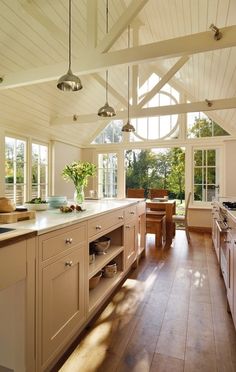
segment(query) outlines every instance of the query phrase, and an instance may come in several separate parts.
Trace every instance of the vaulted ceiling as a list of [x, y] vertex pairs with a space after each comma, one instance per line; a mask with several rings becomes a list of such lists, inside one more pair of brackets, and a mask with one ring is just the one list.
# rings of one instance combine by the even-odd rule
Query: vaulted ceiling
[[[1, 48], [0, 69], [0, 76], [3, 80], [0, 86], [0, 126], [11, 130], [42, 138], [63, 140], [83, 146], [89, 144], [91, 140], [107, 123], [107, 119], [102, 119], [97, 116], [97, 111], [105, 102], [105, 70], [109, 69], [109, 103], [117, 110], [117, 118], [127, 118], [127, 65], [132, 66], [132, 77], [131, 90], [132, 98], [131, 116], [137, 117], [194, 111], [205, 111], [231, 134], [236, 135], [236, 0], [109, 0], [109, 31], [106, 35], [106, 0], [72, 0], [72, 71], [82, 79], [83, 89], [77, 92], [62, 92], [56, 88], [57, 79], [68, 70], [68, 0], [0, 0], [0, 44]], [[140, 104], [137, 97], [137, 90], [154, 71], [163, 78], [156, 88], [157, 93], [167, 81], [183, 93], [191, 103], [166, 107], [144, 108], [145, 101]], [[220, 29], [223, 37], [215, 41], [214, 34], [209, 28], [212, 23]], [[131, 25], [131, 46], [127, 48], [127, 26]], [[151, 91], [145, 100], [148, 101], [155, 92]], [[207, 104], [206, 99], [212, 103]]]

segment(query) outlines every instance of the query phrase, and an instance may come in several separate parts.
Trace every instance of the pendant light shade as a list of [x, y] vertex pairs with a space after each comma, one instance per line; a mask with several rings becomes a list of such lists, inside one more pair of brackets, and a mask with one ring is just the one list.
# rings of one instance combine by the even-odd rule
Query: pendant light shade
[[[98, 116], [103, 117], [114, 117], [116, 114], [114, 108], [109, 105], [108, 100], [108, 70], [106, 70], [106, 101], [104, 105], [98, 111]], [[106, 35], [108, 32], [108, 0], [106, 2]]]
[[122, 132], [135, 132], [135, 128], [134, 127], [130, 122], [131, 121], [127, 121], [127, 122], [122, 128]]
[[[127, 104], [127, 108], [128, 118], [127, 122], [122, 128], [122, 132], [135, 132], [135, 128], [134, 127], [130, 122], [130, 68], [128, 65], [128, 91]], [[129, 49], [130, 39], [130, 26], [128, 26], [128, 47]]]
[[71, 68], [71, 0], [69, 0], [69, 65], [67, 73], [61, 77], [59, 79], [57, 83], [57, 88], [63, 91], [77, 91], [81, 89], [82, 89], [82, 84], [80, 78], [73, 74]]

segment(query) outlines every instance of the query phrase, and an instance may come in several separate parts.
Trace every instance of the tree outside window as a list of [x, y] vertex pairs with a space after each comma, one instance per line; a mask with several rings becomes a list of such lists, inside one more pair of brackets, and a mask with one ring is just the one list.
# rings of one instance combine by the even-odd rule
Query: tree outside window
[[11, 137], [5, 137], [5, 193], [6, 197], [10, 198], [16, 205], [20, 205], [24, 203], [26, 196], [26, 141], [19, 139]]
[[43, 199], [47, 198], [48, 192], [48, 147], [44, 145], [33, 143], [32, 146], [32, 166], [31, 189], [31, 194], [32, 198], [40, 197]]
[[125, 154], [126, 168], [126, 188], [145, 188], [145, 196], [148, 197], [148, 190], [151, 188], [164, 189], [168, 189], [170, 198], [183, 200], [185, 189], [185, 152], [183, 148], [170, 148], [170, 149], [136, 150], [127, 150]]

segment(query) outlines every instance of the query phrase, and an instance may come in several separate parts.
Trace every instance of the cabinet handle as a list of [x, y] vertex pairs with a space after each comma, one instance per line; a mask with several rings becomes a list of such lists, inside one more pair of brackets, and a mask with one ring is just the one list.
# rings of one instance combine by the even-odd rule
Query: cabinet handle
[[129, 229], [132, 227], [130, 225], [126, 225], [126, 228]]
[[232, 242], [228, 240], [224, 240], [224, 243], [230, 243]]
[[136, 213], [133, 211], [131, 211], [130, 214], [133, 215]]
[[72, 238], [66, 238], [65, 242], [67, 245], [72, 244], [73, 240]]
[[100, 225], [96, 225], [96, 230], [101, 230], [102, 228], [102, 226]]
[[124, 217], [123, 216], [119, 216], [118, 218], [119, 220], [123, 220]]
[[73, 262], [71, 261], [66, 261], [65, 264], [66, 267], [71, 267], [73, 264]]

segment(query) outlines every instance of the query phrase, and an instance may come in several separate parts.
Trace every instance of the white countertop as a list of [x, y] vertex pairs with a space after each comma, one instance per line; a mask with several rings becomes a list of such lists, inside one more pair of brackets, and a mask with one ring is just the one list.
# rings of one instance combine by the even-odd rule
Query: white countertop
[[16, 229], [16, 230], [0, 234], [0, 242], [7, 239], [11, 239], [34, 231], [39, 235], [50, 231], [75, 224], [75, 223], [84, 221], [103, 214], [109, 211], [115, 210], [124, 207], [134, 204], [143, 200], [144, 199], [135, 199], [114, 199], [92, 200], [85, 200], [84, 205], [85, 211], [79, 212], [75, 211], [67, 213], [63, 213], [58, 209], [50, 209], [46, 211], [42, 211], [36, 212], [36, 218], [30, 220], [20, 221], [16, 223], [6, 224], [1, 224], [0, 227], [7, 227]]

